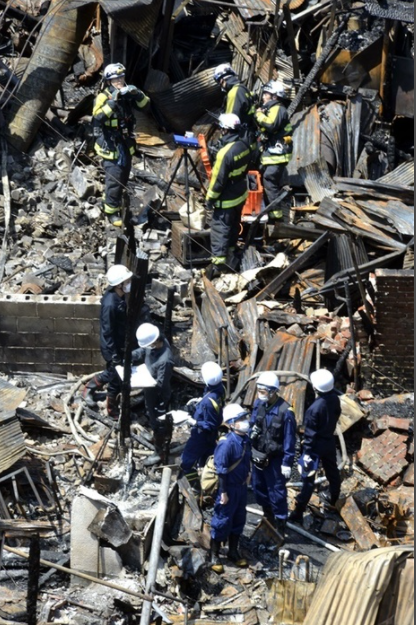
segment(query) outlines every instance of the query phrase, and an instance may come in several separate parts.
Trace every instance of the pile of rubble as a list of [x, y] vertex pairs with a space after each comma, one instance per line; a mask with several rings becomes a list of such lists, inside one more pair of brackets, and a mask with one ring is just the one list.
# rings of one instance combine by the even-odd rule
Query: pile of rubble
[[[18, 0], [1, 9], [0, 89], [9, 143], [1, 136], [2, 169], [0, 279], [0, 565], [0, 623], [134, 624], [167, 623], [210, 625], [225, 622], [361, 625], [358, 614], [345, 615], [332, 594], [348, 596], [348, 605], [366, 605], [360, 589], [369, 586], [375, 623], [379, 606], [385, 622], [407, 622], [405, 584], [414, 535], [413, 348], [414, 184], [413, 145], [408, 62], [413, 60], [413, 25], [408, 2], [314, 3], [203, 3], [168, 4], [100, 1], [99, 5], [71, 0], [71, 10], [60, 14], [60, 3]], [[147, 263], [146, 312], [172, 339], [175, 361], [172, 408], [178, 410], [203, 390], [199, 369], [206, 360], [218, 360], [226, 373], [227, 399], [253, 405], [256, 372], [278, 370], [283, 397], [293, 405], [299, 427], [313, 396], [308, 374], [323, 366], [333, 370], [342, 401], [339, 437], [342, 495], [337, 508], [328, 510], [323, 501], [325, 482], [321, 475], [302, 527], [289, 524], [285, 547], [263, 523], [252, 493], [242, 549], [250, 565], [244, 572], [230, 565], [221, 578], [207, 567], [211, 508], [196, 500], [185, 479], [178, 479], [180, 457], [191, 428], [183, 416], [176, 424], [167, 467], [161, 467], [149, 434], [140, 391], [132, 394], [129, 436], [105, 415], [104, 400], [94, 412], [82, 403], [80, 390], [98, 366], [82, 366], [83, 379], [57, 369], [55, 361], [29, 362], [24, 371], [9, 358], [15, 334], [19, 335], [19, 349], [44, 348], [43, 332], [64, 351], [89, 343], [98, 351], [97, 320], [89, 320], [77, 343], [45, 322], [39, 298], [54, 296], [50, 303], [96, 297], [87, 315], [98, 312], [107, 269], [116, 261], [133, 267], [138, 258]], [[212, 78], [214, 66], [228, 60], [255, 92], [272, 76], [284, 79], [292, 88], [293, 159], [289, 163], [283, 222], [274, 222], [257, 213], [241, 224], [241, 269], [210, 282], [202, 271], [210, 257], [208, 228], [203, 224], [189, 232], [179, 213], [186, 201], [183, 168], [171, 179], [181, 154], [172, 141], [170, 131], [212, 135], [214, 128], [206, 109], [218, 112], [222, 94]], [[102, 220], [103, 171], [94, 157], [91, 114], [103, 60], [123, 54], [133, 81], [152, 97], [152, 117], [137, 114], [138, 150], [129, 184], [124, 230], [120, 233]], [[61, 67], [51, 56], [50, 71], [57, 85], [39, 80], [34, 111], [19, 110], [31, 101], [22, 74], [43, 76], [39, 40], [68, 54]], [[365, 578], [352, 590], [351, 571], [371, 570], [375, 580], [387, 561], [392, 565], [379, 593]], [[55, 11], [68, 27], [86, 23], [73, 42], [53, 40]], [[400, 587], [399, 571], [403, 571], [400, 606], [387, 601], [389, 583]], [[192, 205], [202, 203], [201, 183], [191, 174]], [[288, 486], [291, 507], [300, 485], [296, 469]], [[338, 581], [348, 570], [351, 579], [329, 588], [328, 579], [336, 569]], [[70, 313], [60, 323], [72, 328]], [[205, 176], [202, 160], [196, 159], [199, 173]], [[21, 308], [16, 322], [13, 303]]]

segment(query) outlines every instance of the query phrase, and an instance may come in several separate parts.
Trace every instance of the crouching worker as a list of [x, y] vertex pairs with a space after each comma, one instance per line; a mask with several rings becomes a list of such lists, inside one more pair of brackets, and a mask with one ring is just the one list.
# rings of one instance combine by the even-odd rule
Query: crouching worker
[[144, 362], [151, 375], [156, 381], [156, 386], [144, 389], [144, 395], [146, 411], [149, 418], [151, 428], [154, 434], [154, 439], [156, 450], [159, 454], [163, 454], [166, 446], [166, 434], [164, 422], [158, 419], [168, 412], [171, 396], [171, 380], [174, 363], [170, 343], [162, 336], [158, 327], [149, 323], [145, 323], [139, 326], [136, 335], [140, 348], [132, 352], [132, 363], [136, 365]]
[[246, 521], [247, 492], [250, 473], [250, 441], [248, 436], [249, 428], [249, 412], [238, 404], [230, 404], [224, 408], [223, 417], [224, 424], [231, 430], [226, 437], [220, 440], [214, 454], [214, 461], [219, 480], [219, 488], [211, 524], [211, 570], [221, 574], [224, 570], [219, 554], [222, 543], [229, 542], [228, 558], [239, 567], [247, 567], [247, 561], [242, 558], [238, 550], [239, 543]]
[[201, 369], [202, 377], [206, 385], [203, 398], [197, 403], [193, 418], [195, 422], [183, 453], [181, 468], [194, 491], [199, 492], [200, 488], [198, 468], [204, 465], [206, 461], [214, 452], [217, 441], [219, 429], [223, 421], [223, 408], [225, 397], [225, 389], [222, 383], [223, 373], [221, 367], [214, 362], [206, 362]]
[[107, 384], [107, 410], [108, 416], [114, 419], [119, 419], [120, 405], [121, 379], [115, 367], [122, 364], [124, 355], [127, 311], [126, 294], [130, 293], [132, 272], [122, 265], [114, 265], [107, 273], [107, 280], [109, 285], [101, 301], [100, 326], [100, 346], [102, 355], [107, 364], [106, 370], [93, 378], [85, 387], [82, 396], [87, 405], [92, 408], [96, 406], [94, 394]]

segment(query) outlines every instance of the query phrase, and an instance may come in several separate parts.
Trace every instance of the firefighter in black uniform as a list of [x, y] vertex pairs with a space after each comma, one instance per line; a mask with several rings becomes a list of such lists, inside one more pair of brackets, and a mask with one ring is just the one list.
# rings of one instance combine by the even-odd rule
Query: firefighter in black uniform
[[230, 64], [221, 64], [214, 70], [214, 80], [219, 84], [221, 88], [226, 94], [222, 109], [222, 113], [228, 114], [232, 113], [238, 116], [243, 128], [249, 128], [254, 127], [254, 115], [255, 109], [253, 96], [249, 89], [243, 84]]
[[233, 113], [220, 115], [219, 122], [222, 134], [220, 145], [215, 161], [206, 197], [206, 205], [208, 210], [213, 210], [211, 226], [211, 264], [207, 271], [207, 277], [211, 279], [221, 274], [227, 267], [227, 260], [230, 261], [235, 251], [239, 234], [242, 210], [248, 196], [248, 185], [247, 174], [251, 156], [250, 146], [239, 134], [241, 124], [239, 118]]
[[109, 64], [105, 69], [103, 77], [106, 83], [106, 87], [97, 97], [94, 104], [93, 113], [94, 133], [96, 137], [95, 149], [97, 154], [102, 157], [105, 171], [105, 194], [103, 209], [111, 224], [118, 227], [122, 226], [121, 212], [123, 191], [127, 186], [132, 164], [132, 157], [135, 153], [135, 140], [133, 135], [135, 119], [134, 114], [134, 109], [142, 111], [149, 107], [150, 99], [134, 85], [125, 85], [125, 68], [121, 63]]
[[330, 372], [324, 369], [320, 369], [310, 375], [312, 385], [317, 395], [314, 402], [305, 413], [304, 422], [305, 427], [302, 454], [300, 461], [302, 469], [302, 489], [296, 499], [296, 505], [294, 510], [290, 515], [289, 520], [296, 522], [302, 522], [304, 513], [312, 495], [314, 488], [316, 471], [321, 460], [328, 481], [330, 494], [328, 501], [333, 507], [339, 498], [341, 487], [341, 479], [337, 463], [335, 431], [341, 412], [341, 406], [339, 396], [334, 387], [334, 377]]
[[83, 400], [91, 407], [95, 407], [96, 403], [94, 397], [95, 393], [107, 385], [107, 411], [109, 416], [115, 419], [119, 418], [119, 397], [121, 390], [121, 379], [116, 370], [116, 366], [122, 364], [124, 355], [127, 311], [126, 294], [130, 292], [132, 272], [122, 265], [113, 265], [106, 274], [109, 286], [102, 299], [100, 318], [100, 346], [102, 355], [107, 364], [106, 370], [93, 378], [85, 387], [83, 393]]
[[[286, 88], [280, 81], [271, 81], [263, 87], [262, 106], [255, 111], [255, 120], [261, 134], [259, 138], [260, 148], [260, 161], [266, 206], [276, 198], [284, 184], [287, 164], [291, 158], [292, 152], [292, 129], [286, 109], [283, 103], [286, 101]], [[280, 219], [284, 216], [280, 209], [275, 209], [271, 215], [276, 219]]]

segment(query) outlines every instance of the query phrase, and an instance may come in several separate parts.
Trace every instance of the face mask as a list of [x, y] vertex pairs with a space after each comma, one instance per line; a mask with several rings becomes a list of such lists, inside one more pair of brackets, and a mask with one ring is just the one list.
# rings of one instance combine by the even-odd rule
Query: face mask
[[129, 294], [131, 291], [131, 282], [129, 282], [124, 284], [123, 285], [123, 291], [125, 294]]
[[257, 395], [259, 400], [264, 402], [269, 400], [270, 394], [266, 391], [258, 391], [258, 393]]
[[248, 420], [243, 420], [245, 421], [240, 421], [235, 424], [235, 432], [238, 434], [244, 435], [248, 433], [250, 428], [250, 424]]

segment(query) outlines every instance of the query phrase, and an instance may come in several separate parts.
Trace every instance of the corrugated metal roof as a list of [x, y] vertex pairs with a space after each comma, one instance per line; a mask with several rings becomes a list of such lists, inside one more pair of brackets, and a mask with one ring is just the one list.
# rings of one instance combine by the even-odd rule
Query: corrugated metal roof
[[[272, 0], [235, 0], [235, 3], [241, 14], [243, 18], [248, 20], [252, 19], [261, 15], [268, 14], [274, 15], [275, 11], [275, 2]], [[249, 7], [251, 8], [244, 8]]]
[[320, 157], [320, 122], [319, 113], [317, 105], [314, 105], [308, 109], [294, 115], [291, 121], [293, 129], [293, 152], [292, 157], [287, 167], [290, 184], [294, 186], [302, 186], [303, 180], [299, 173], [299, 169], [305, 167], [318, 161]]
[[175, 131], [180, 132], [184, 132], [190, 129], [195, 122], [208, 110], [213, 108], [221, 103], [222, 97], [221, 93], [213, 78], [214, 69], [210, 68], [173, 85], [168, 89], [158, 92], [147, 91], [149, 95], [156, 106]]
[[19, 388], [3, 379], [0, 379], [0, 410], [6, 412], [15, 410], [21, 403], [25, 399], [27, 392], [25, 389]]
[[414, 572], [412, 564], [413, 547], [390, 547], [362, 553], [338, 553], [330, 556], [325, 566], [306, 617], [303, 625], [410, 625], [414, 620]]
[[0, 412], [0, 474], [8, 470], [19, 460], [25, 455], [26, 449], [25, 441], [21, 427], [18, 419], [14, 412]]
[[330, 197], [336, 194], [336, 189], [329, 172], [328, 166], [326, 162], [322, 157], [317, 161], [299, 169], [299, 173], [304, 185], [306, 188], [314, 203], [320, 202], [326, 197]]
[[397, 186], [401, 186], [410, 187], [414, 186], [414, 161], [412, 160], [403, 163], [396, 168], [392, 171], [379, 178], [378, 181], [385, 184], [389, 184]]
[[[299, 338], [280, 330], [275, 333], [274, 338], [265, 349], [264, 354], [255, 372], [274, 370], [289, 371], [297, 372], [309, 376], [316, 343], [316, 337], [310, 336], [303, 338]], [[298, 423], [302, 423], [305, 409], [305, 401], [307, 386], [307, 380], [301, 380], [296, 376], [291, 377], [282, 377], [280, 381], [281, 385], [279, 393], [285, 400], [293, 406], [296, 417]], [[255, 397], [256, 387], [255, 382], [251, 382], [243, 404], [252, 405]]]

